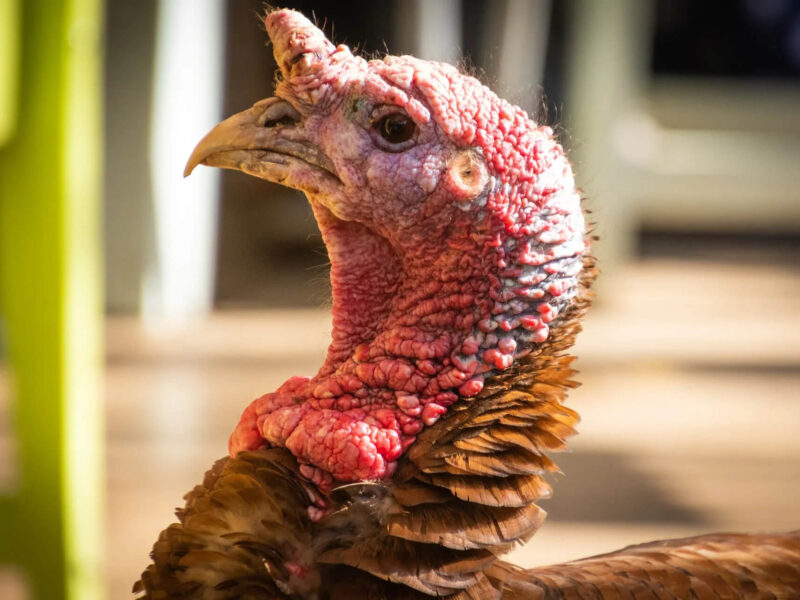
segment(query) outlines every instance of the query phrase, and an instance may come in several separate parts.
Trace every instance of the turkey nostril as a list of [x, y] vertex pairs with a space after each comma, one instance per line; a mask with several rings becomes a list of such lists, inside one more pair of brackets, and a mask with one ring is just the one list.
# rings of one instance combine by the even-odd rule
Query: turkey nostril
[[259, 123], [265, 127], [288, 126], [292, 126], [298, 123], [301, 119], [301, 114], [290, 104], [284, 100], [280, 100], [270, 104], [259, 118]]
[[269, 128], [269, 127], [284, 126], [290, 126], [294, 125], [298, 122], [287, 115], [278, 119], [268, 120], [264, 122], [263, 126]]

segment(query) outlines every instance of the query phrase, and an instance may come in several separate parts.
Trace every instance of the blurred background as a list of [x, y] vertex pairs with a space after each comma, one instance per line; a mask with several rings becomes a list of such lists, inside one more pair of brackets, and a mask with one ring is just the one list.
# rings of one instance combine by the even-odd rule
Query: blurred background
[[[180, 175], [194, 143], [219, 119], [271, 94], [274, 64], [260, 20], [261, 0], [0, 0], [0, 564], [0, 598], [127, 598], [159, 531], [172, 520], [172, 511], [213, 460], [225, 453], [227, 437], [247, 403], [292, 375], [315, 373], [329, 340], [326, 252], [306, 203], [299, 194], [241, 174], [201, 168], [186, 181]], [[527, 566], [567, 560], [643, 541], [721, 530], [757, 530], [800, 528], [800, 0], [412, 0], [329, 2], [281, 2], [314, 17], [334, 39], [366, 53], [402, 53], [455, 62], [556, 130], [571, 156], [600, 240], [595, 246], [602, 270], [597, 299], [576, 349], [583, 385], [568, 401], [584, 418], [571, 453], [556, 457], [561, 467], [545, 528], [512, 558]]]

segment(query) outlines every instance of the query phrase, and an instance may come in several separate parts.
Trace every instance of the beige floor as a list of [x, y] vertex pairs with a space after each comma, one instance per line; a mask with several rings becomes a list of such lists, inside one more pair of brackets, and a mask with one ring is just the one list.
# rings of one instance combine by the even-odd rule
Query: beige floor
[[[759, 530], [800, 528], [800, 271], [774, 267], [734, 267], [711, 263], [651, 261], [619, 271], [603, 290], [615, 290], [593, 309], [577, 349], [583, 386], [574, 392], [569, 403], [582, 414], [581, 435], [573, 441], [571, 453], [556, 458], [566, 474], [556, 479], [554, 498], [545, 505], [551, 517], [531, 543], [515, 552], [513, 558], [525, 566], [561, 561], [657, 538], [688, 535], [717, 530]], [[148, 332], [132, 319], [113, 318], [107, 326], [108, 492], [109, 598], [126, 598], [160, 529], [172, 520], [172, 510], [213, 460], [225, 452], [226, 439], [244, 405], [293, 374], [312, 373], [324, 354], [329, 328], [327, 313], [320, 310], [217, 313], [204, 323], [170, 331], [158, 327]]]

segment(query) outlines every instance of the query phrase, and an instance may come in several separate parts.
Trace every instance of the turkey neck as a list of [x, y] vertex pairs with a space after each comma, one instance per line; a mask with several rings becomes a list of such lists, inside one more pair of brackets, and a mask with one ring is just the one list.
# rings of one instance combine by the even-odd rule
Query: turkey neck
[[[415, 239], [411, 235], [392, 240], [359, 223], [337, 219], [325, 208], [311, 204], [331, 260], [332, 310], [332, 342], [317, 378], [332, 375], [347, 359], [364, 360], [403, 359], [408, 362], [433, 361], [438, 372], [452, 363], [451, 353], [459, 354], [464, 341], [474, 329], [482, 311], [486, 311], [489, 303], [489, 278], [487, 260], [465, 226], [460, 233], [449, 227], [431, 228], [431, 235], [424, 239]], [[407, 386], [397, 390], [415, 393], [422, 390]], [[433, 365], [424, 365], [429, 372]]]
[[340, 220], [319, 204], [311, 204], [331, 261], [332, 312], [332, 340], [324, 363], [316, 377], [330, 376], [341, 363], [351, 356], [358, 345], [371, 342], [384, 327], [391, 308], [392, 298], [396, 293], [402, 278], [401, 265], [394, 250], [386, 240], [359, 223]]
[[[354, 388], [366, 402], [357, 404], [399, 405], [401, 421], [424, 414], [423, 424], [430, 425], [460, 396], [473, 396], [482, 389], [483, 374], [495, 365], [486, 365], [479, 356], [488, 338], [477, 330], [479, 320], [491, 313], [493, 283], [497, 286], [499, 279], [493, 275], [499, 261], [494, 248], [487, 244], [484, 223], [451, 218], [452, 214], [442, 213], [430, 216], [426, 236], [393, 232], [338, 219], [325, 208], [311, 203], [329, 253], [331, 266], [333, 333], [325, 362], [313, 381], [325, 391], [329, 382], [336, 397], [339, 388]], [[501, 345], [512, 356], [517, 344], [511, 337]], [[413, 435], [420, 425], [404, 422], [404, 434]], [[498, 344], [497, 336], [489, 336], [488, 344]]]

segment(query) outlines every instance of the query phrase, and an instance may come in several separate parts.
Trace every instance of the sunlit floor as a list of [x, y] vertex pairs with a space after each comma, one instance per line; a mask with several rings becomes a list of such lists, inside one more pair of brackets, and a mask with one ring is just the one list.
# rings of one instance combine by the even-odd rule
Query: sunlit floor
[[[570, 396], [569, 404], [582, 414], [581, 434], [571, 443], [572, 453], [555, 456], [565, 475], [555, 478], [553, 499], [543, 504], [551, 516], [532, 541], [512, 556], [524, 566], [563, 561], [653, 539], [724, 530], [774, 530], [800, 528], [800, 271], [782, 267], [744, 267], [713, 263], [650, 260], [611, 274], [576, 349], [583, 385]], [[111, 599], [128, 598], [131, 584], [146, 564], [149, 549], [161, 529], [173, 519], [172, 511], [215, 459], [225, 453], [227, 437], [245, 404], [293, 374], [312, 374], [320, 362], [328, 340], [329, 318], [323, 310], [277, 310], [257, 312], [220, 311], [206, 322], [184, 329], [146, 332], [133, 318], [111, 318], [107, 324], [108, 494], [108, 576]]]

